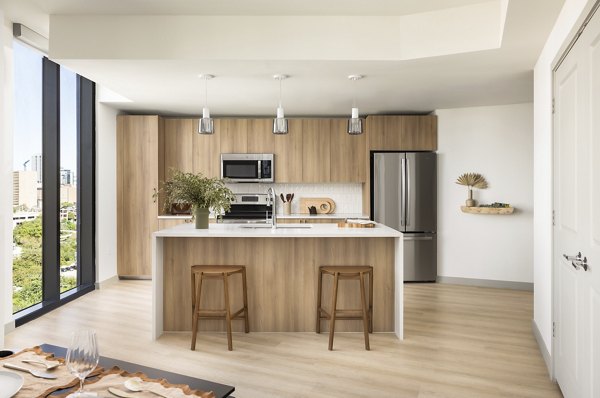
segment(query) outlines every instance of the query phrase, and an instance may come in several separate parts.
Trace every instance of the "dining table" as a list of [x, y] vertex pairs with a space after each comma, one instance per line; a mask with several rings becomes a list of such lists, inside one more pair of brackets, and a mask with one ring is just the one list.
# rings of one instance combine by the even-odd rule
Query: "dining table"
[[[169, 383], [186, 385], [195, 390], [206, 391], [212, 391], [217, 398], [233, 397], [231, 394], [235, 391], [235, 387], [185, 375], [154, 368], [135, 363], [108, 357], [100, 356], [98, 365], [107, 369], [115, 366], [130, 373], [135, 373], [140, 372], [153, 379], [166, 379]], [[58, 358], [66, 358], [67, 348], [46, 343], [39, 346], [45, 353], [52, 354]], [[51, 397], [61, 395], [65, 391], [57, 391], [48, 396]]]

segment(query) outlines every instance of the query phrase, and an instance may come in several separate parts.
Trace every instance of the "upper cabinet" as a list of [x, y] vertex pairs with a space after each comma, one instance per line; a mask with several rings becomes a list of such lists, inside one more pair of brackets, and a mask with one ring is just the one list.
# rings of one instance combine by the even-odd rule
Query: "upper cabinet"
[[193, 119], [176, 119], [164, 118], [164, 175], [168, 179], [173, 169], [185, 172], [194, 172], [194, 167], [193, 156], [194, 128]]
[[367, 168], [366, 159], [366, 148], [367, 134], [351, 135], [347, 134], [347, 119], [331, 119], [330, 147], [330, 180], [333, 182], [351, 182], [362, 183], [366, 181]]
[[330, 152], [331, 144], [331, 119], [302, 119], [302, 182], [307, 183], [331, 182], [330, 172], [331, 166]]
[[369, 150], [437, 151], [437, 116], [433, 115], [400, 115], [396, 116], [376, 115], [367, 117], [367, 123], [368, 146]]
[[248, 153], [248, 135], [249, 125], [251, 124], [249, 119], [237, 119], [234, 118], [230, 119], [220, 119], [220, 123], [219, 126], [215, 126], [215, 132], [219, 127], [218, 131], [220, 138], [221, 153]]
[[207, 177], [220, 177], [221, 134], [220, 136], [221, 120], [214, 120], [214, 126], [215, 130], [214, 134], [199, 134], [199, 119], [191, 119], [193, 124], [193, 143], [192, 147], [193, 169], [193, 173], [201, 173]]
[[273, 152], [275, 156], [275, 181], [278, 183], [297, 183], [303, 181], [303, 123], [302, 119], [288, 119], [288, 134], [272, 134], [272, 119], [268, 119], [269, 123], [268, 132], [270, 136], [270, 140], [273, 144]]

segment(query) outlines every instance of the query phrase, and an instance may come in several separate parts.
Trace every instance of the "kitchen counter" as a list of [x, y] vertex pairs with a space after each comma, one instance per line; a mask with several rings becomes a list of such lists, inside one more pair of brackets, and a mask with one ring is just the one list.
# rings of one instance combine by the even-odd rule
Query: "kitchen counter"
[[[318, 266], [323, 265], [370, 265], [374, 267], [374, 299], [373, 322], [374, 332], [394, 332], [399, 339], [403, 339], [403, 256], [402, 233], [380, 224], [373, 228], [340, 228], [335, 224], [280, 224], [278, 229], [264, 228], [245, 228], [248, 224], [211, 224], [207, 230], [196, 230], [192, 224], [184, 224], [158, 231], [153, 234], [153, 322], [152, 335], [155, 340], [164, 332], [191, 331], [191, 307], [190, 266], [195, 265], [239, 264], [247, 267], [250, 332], [307, 332], [315, 330], [315, 319]], [[353, 281], [340, 281], [338, 308], [360, 308], [360, 295]], [[211, 308], [223, 308], [222, 284], [208, 283], [203, 287], [202, 305]], [[232, 309], [236, 310], [241, 304], [241, 289], [238, 278], [233, 278], [231, 291]], [[200, 322], [199, 331], [224, 331], [224, 321]], [[347, 321], [336, 324], [336, 331], [362, 331], [361, 323]], [[331, 291], [331, 280], [324, 278], [323, 301], [329, 303]], [[234, 322], [234, 330], [241, 331], [243, 322]], [[327, 330], [329, 321], [323, 321], [323, 330]]]
[[402, 236], [400, 232], [381, 224], [377, 224], [375, 228], [340, 228], [335, 224], [283, 224], [274, 229], [270, 225], [242, 224], [211, 224], [209, 229], [196, 229], [194, 225], [190, 224], [183, 224], [171, 228], [155, 232], [154, 237], [187, 237], [191, 238], [200, 237], [223, 238], [289, 238], [320, 237], [324, 238], [347, 237], [362, 237], [366, 238], [375, 237], [381, 238], [385, 237], [394, 238], [398, 238]]

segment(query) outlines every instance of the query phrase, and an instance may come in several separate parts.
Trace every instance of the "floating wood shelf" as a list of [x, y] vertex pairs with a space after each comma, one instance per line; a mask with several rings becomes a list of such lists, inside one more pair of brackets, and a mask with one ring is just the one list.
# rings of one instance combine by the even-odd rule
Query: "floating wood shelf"
[[514, 211], [514, 207], [506, 207], [502, 208], [494, 207], [473, 207], [461, 206], [461, 211], [465, 213], [478, 214], [488, 214], [503, 215], [512, 214]]

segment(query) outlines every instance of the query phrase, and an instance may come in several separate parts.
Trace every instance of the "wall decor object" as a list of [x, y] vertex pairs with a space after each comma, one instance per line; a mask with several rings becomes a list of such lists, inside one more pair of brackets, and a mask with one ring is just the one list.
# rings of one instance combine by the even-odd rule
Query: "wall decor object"
[[456, 181], [456, 184], [462, 185], [468, 187], [468, 198], [465, 203], [466, 207], [476, 207], [476, 202], [473, 198], [473, 188], [482, 189], [488, 188], [488, 184], [485, 178], [482, 174], [476, 173], [465, 173], [460, 175]]

